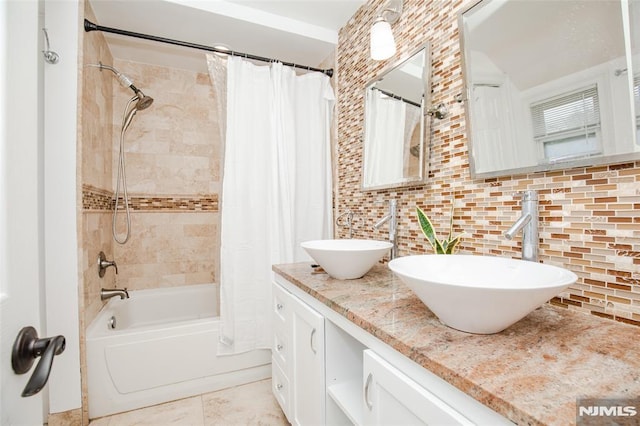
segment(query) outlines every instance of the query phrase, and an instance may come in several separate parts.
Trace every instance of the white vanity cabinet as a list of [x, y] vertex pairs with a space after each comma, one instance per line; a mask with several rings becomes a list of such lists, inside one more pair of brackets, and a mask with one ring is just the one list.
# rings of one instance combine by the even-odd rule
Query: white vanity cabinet
[[327, 425], [333, 426], [364, 425], [368, 426], [383, 425], [513, 425], [508, 420], [403, 355], [277, 274], [274, 286], [274, 332], [273, 379], [274, 393], [291, 424], [304, 426]]
[[325, 374], [324, 317], [301, 300], [291, 294], [275, 282], [273, 288], [273, 323], [274, 329], [272, 367], [272, 383], [274, 394], [292, 425], [324, 425], [325, 402]]

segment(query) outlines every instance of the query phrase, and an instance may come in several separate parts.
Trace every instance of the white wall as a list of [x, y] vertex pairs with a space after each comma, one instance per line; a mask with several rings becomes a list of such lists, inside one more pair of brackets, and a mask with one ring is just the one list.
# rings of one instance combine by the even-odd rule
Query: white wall
[[20, 396], [36, 365], [25, 374], [18, 375], [12, 370], [11, 357], [11, 348], [22, 327], [33, 326], [42, 337], [43, 329], [41, 298], [43, 263], [41, 229], [42, 207], [40, 154], [42, 146], [39, 136], [42, 120], [41, 110], [42, 90], [40, 75], [38, 39], [38, 1], [14, 1], [0, 0], [0, 241], [0, 349], [0, 425], [42, 424], [45, 392], [26, 398]]
[[63, 334], [66, 338], [67, 346], [63, 356], [56, 357], [49, 381], [50, 413], [67, 411], [81, 407], [80, 351], [79, 338], [79, 278], [78, 271], [76, 178], [77, 174], [76, 153], [77, 125], [78, 66], [79, 50], [78, 39], [80, 3], [74, 0], [45, 0], [45, 25], [48, 31], [52, 49], [61, 56], [57, 65], [44, 64], [44, 85], [45, 89], [44, 112], [44, 174], [45, 258], [46, 330], [48, 336]]

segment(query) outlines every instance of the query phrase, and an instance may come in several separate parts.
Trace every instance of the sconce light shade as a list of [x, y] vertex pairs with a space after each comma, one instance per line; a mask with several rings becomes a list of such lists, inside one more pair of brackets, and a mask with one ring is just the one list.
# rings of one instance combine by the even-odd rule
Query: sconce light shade
[[377, 60], [384, 60], [389, 58], [395, 54], [396, 48], [394, 37], [389, 23], [382, 17], [378, 17], [371, 28], [370, 37], [370, 54], [372, 59]]

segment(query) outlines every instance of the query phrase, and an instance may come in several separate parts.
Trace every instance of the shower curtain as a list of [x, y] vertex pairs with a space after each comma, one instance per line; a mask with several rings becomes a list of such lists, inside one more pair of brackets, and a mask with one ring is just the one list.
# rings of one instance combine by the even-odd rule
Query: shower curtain
[[[301, 241], [330, 238], [332, 234], [330, 123], [334, 97], [327, 75], [312, 72], [298, 77], [291, 68], [275, 63], [265, 66], [258, 66], [239, 57], [228, 57], [226, 67], [226, 123], [221, 211], [221, 257], [220, 261], [221, 311], [221, 353], [230, 354], [271, 347], [271, 304], [272, 264], [295, 262], [309, 259], [299, 245]], [[212, 81], [220, 77], [220, 58], [208, 57]]]
[[[365, 168], [364, 180], [369, 185], [379, 185], [402, 181], [404, 174], [403, 166], [404, 162], [405, 128], [397, 123], [405, 123], [406, 111], [406, 104], [399, 100], [386, 96], [377, 90], [367, 90], [366, 115], [365, 156], [367, 164]], [[370, 167], [373, 163], [377, 167]]]

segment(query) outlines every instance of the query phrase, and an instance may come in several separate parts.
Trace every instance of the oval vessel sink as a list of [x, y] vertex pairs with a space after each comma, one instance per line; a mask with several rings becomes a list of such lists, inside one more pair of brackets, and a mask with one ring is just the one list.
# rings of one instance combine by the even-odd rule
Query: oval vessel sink
[[577, 276], [572, 272], [559, 267], [526, 261], [498, 257], [466, 255], [418, 255], [394, 259], [389, 263], [389, 267], [445, 325], [465, 332], [481, 334], [490, 334], [500, 332], [521, 319], [542, 304], [562, 291], [577, 280]]
[[392, 247], [391, 243], [385, 241], [353, 239], [335, 239], [333, 240], [317, 240], [304, 242], [300, 244], [310, 256], [331, 276], [338, 279], [356, 279], [361, 277], [367, 273], [388, 251]]

